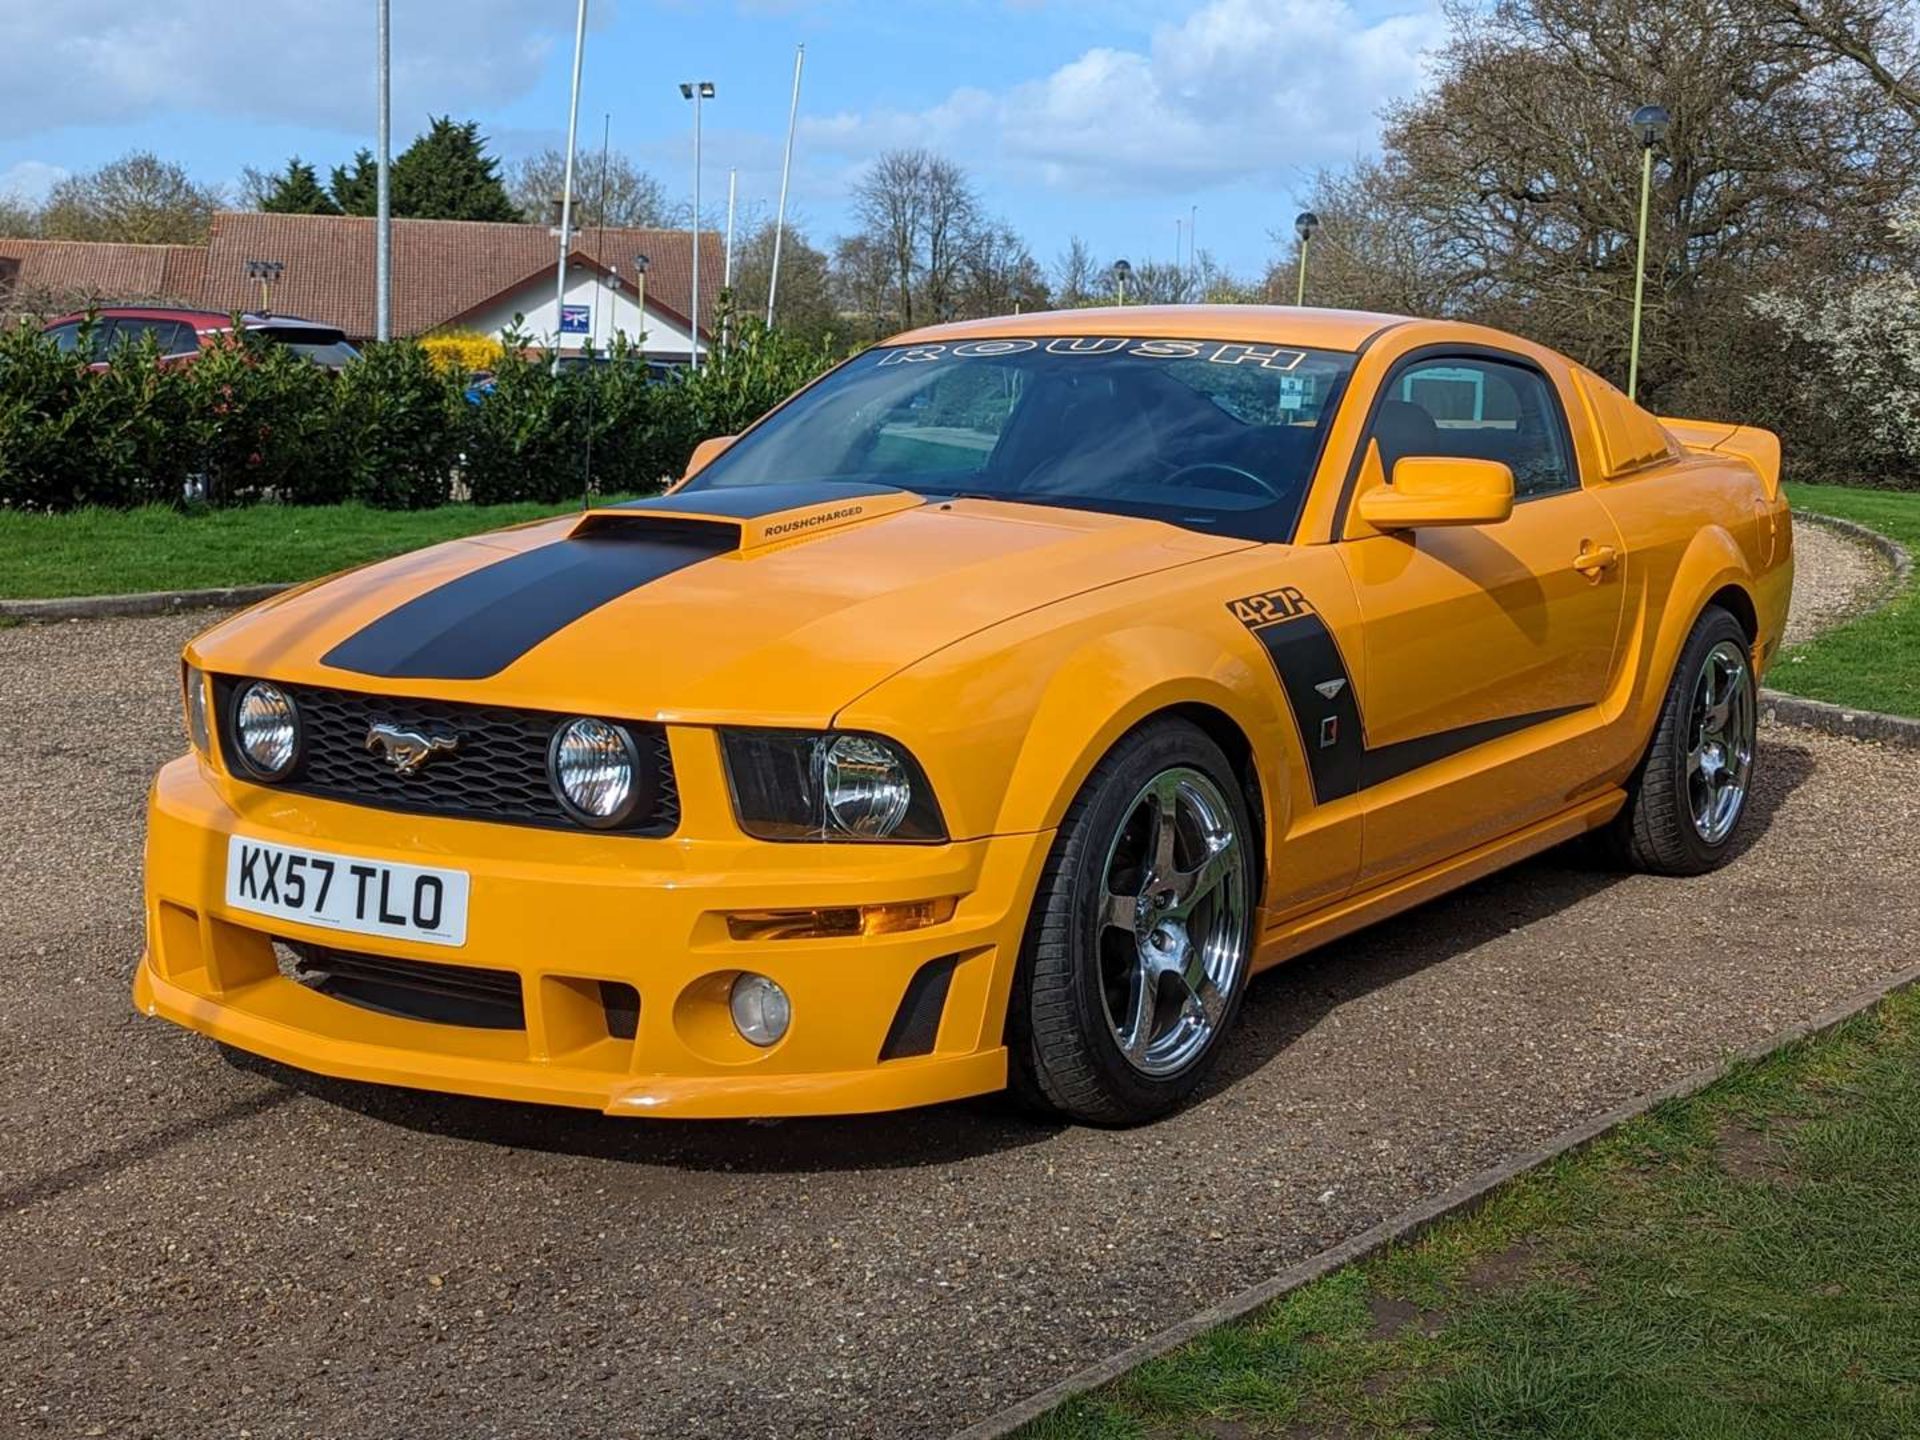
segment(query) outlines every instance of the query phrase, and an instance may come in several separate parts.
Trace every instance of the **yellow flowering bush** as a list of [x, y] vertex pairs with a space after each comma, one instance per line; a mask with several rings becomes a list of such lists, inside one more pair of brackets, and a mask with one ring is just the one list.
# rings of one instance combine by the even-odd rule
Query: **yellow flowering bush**
[[445, 332], [425, 335], [417, 342], [427, 353], [436, 369], [443, 373], [456, 369], [469, 372], [496, 369], [503, 353], [503, 347], [497, 338], [472, 332]]

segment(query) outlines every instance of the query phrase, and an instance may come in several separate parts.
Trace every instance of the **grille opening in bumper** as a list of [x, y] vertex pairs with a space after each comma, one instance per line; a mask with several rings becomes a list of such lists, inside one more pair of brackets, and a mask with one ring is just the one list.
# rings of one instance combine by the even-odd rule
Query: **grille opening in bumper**
[[433, 1023], [499, 1030], [526, 1030], [520, 975], [509, 971], [404, 960], [281, 940], [275, 947], [282, 973], [330, 997], [383, 1014]]
[[[577, 831], [582, 829], [554, 793], [548, 777], [548, 748], [567, 714], [479, 704], [389, 696], [274, 681], [291, 699], [300, 718], [301, 752], [288, 778], [273, 783], [277, 789], [386, 810]], [[630, 819], [618, 828], [600, 833], [655, 837], [671, 835], [679, 823], [679, 798], [665, 726], [619, 719], [634, 740], [640, 764], [634, 781], [642, 798]], [[457, 746], [414, 773], [402, 774], [366, 745], [372, 724], [390, 722], [457, 739]], [[232, 715], [235, 698], [249, 682], [242, 677], [213, 676], [221, 749], [227, 757], [237, 754]], [[243, 767], [233, 767], [242, 780], [248, 777]]]
[[636, 1037], [640, 1000], [636, 987], [624, 982], [604, 981], [597, 982], [609, 1037], [630, 1041]]

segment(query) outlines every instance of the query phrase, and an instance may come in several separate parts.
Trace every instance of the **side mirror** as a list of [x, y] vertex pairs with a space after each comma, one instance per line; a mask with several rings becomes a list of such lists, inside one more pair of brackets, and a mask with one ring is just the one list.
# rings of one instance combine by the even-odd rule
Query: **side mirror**
[[706, 438], [697, 444], [690, 457], [682, 478], [690, 478], [708, 465], [728, 448], [737, 437], [729, 435]]
[[1401, 458], [1393, 467], [1391, 484], [1368, 491], [1359, 501], [1359, 516], [1379, 531], [1391, 531], [1433, 526], [1472, 526], [1493, 524], [1508, 520], [1514, 503], [1514, 480], [1510, 466], [1496, 461], [1423, 456]]

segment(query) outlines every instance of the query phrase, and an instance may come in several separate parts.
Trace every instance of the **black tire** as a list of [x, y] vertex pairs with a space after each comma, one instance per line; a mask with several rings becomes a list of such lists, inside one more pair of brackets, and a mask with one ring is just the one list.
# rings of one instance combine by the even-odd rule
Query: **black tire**
[[[1119, 742], [1089, 776], [1063, 821], [1035, 894], [1010, 1002], [1007, 1029], [1013, 1097], [1033, 1110], [1095, 1125], [1127, 1126], [1155, 1119], [1186, 1102], [1211, 1069], [1244, 995], [1251, 956], [1261, 848], [1240, 782], [1225, 754], [1204, 732], [1186, 722], [1170, 719], [1148, 723]], [[1195, 771], [1212, 783], [1211, 800], [1223, 801], [1243, 859], [1236, 921], [1229, 903], [1218, 933], [1237, 938], [1240, 958], [1237, 973], [1214, 997], [1224, 1001], [1200, 1051], [1171, 1074], [1144, 1074], [1122, 1051], [1103, 988], [1102, 957], [1124, 931], [1102, 940], [1108, 925], [1098, 919], [1110, 851], [1125, 842], [1123, 831], [1157, 777]], [[1169, 1011], [1172, 1023], [1186, 1023], [1184, 1012]]]
[[[1737, 620], [1721, 607], [1709, 606], [1701, 615], [1683, 648], [1661, 707], [1649, 748], [1628, 786], [1628, 803], [1604, 834], [1608, 857], [1624, 868], [1666, 876], [1693, 876], [1715, 869], [1727, 860], [1747, 807], [1757, 757], [1752, 754], [1752, 717], [1758, 715], [1750, 638]], [[1719, 647], [1735, 646], [1747, 660], [1742, 671], [1749, 756], [1741, 801], [1726, 832], [1709, 838], [1696, 824], [1689, 784], [1689, 757], [1694, 744], [1695, 700], [1703, 669]]]

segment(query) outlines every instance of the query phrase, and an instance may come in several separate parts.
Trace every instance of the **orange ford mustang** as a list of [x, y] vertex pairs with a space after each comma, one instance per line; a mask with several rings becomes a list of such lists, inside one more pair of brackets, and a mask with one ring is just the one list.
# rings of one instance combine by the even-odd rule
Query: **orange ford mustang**
[[296, 590], [213, 627], [184, 656], [190, 752], [161, 771], [151, 795], [146, 948], [133, 988], [139, 1008], [298, 1067], [365, 1080], [658, 1116], [784, 1115], [903, 1107], [1001, 1089], [1090, 1123], [1140, 1122], [1190, 1097], [1221, 1052], [1252, 973], [1561, 841], [1600, 831], [1620, 862], [1671, 876], [1703, 872], [1731, 854], [1755, 776], [1756, 680], [1779, 643], [1791, 585], [1791, 533], [1774, 437], [1747, 427], [1656, 419], [1562, 356], [1485, 328], [1357, 313], [1239, 307], [1074, 311], [922, 329], [854, 357], [733, 440], [709, 440], [672, 493], [434, 547]]

